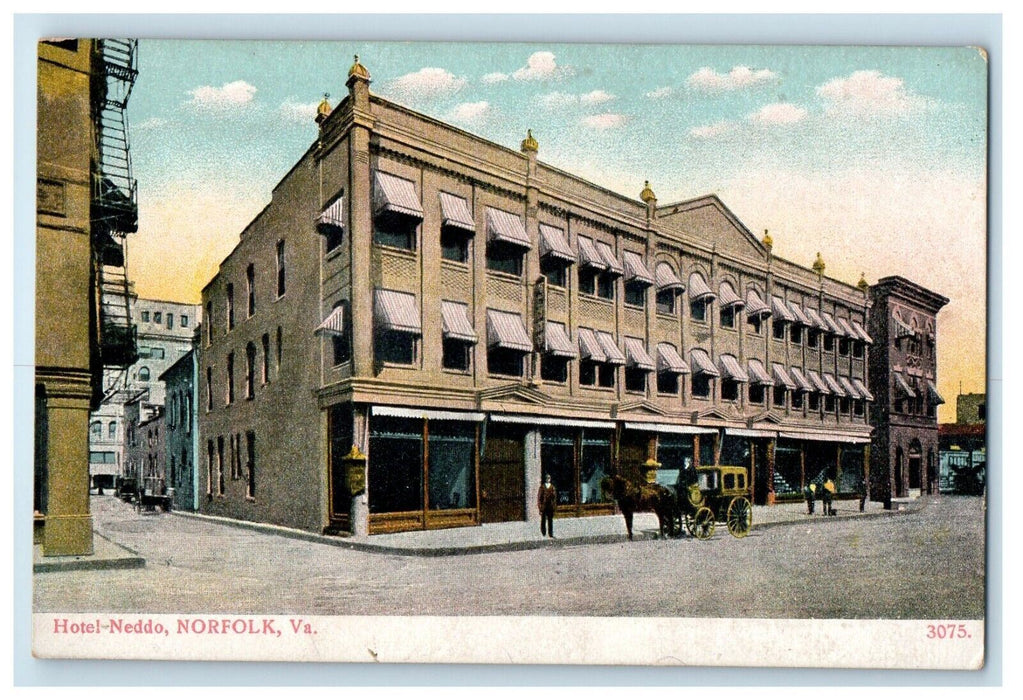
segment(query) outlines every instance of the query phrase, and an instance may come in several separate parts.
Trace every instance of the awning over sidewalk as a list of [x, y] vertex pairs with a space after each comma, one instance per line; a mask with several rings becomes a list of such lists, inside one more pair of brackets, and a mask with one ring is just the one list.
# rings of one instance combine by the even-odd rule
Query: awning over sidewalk
[[371, 410], [371, 415], [378, 416], [409, 418], [423, 418], [433, 420], [444, 420], [478, 422], [484, 420], [486, 414], [479, 412], [449, 411], [429, 409], [422, 409], [404, 406], [399, 407], [374, 405]]
[[870, 435], [855, 435], [824, 431], [816, 432], [788, 431], [781, 431], [777, 434], [780, 438], [824, 442], [836, 442], [852, 444], [866, 444], [870, 442]]
[[490, 420], [496, 423], [505, 423], [552, 426], [610, 429], [615, 429], [615, 423], [610, 421], [600, 421], [594, 420], [562, 418], [550, 416], [530, 415], [512, 415], [493, 413], [490, 416]]
[[695, 426], [683, 424], [653, 423], [638, 422], [625, 422], [625, 428], [629, 430], [649, 431], [654, 432], [676, 434], [713, 434], [718, 432], [717, 428]]
[[385, 212], [401, 214], [419, 220], [423, 219], [423, 210], [413, 182], [403, 178], [380, 171], [375, 171], [373, 200], [375, 216]]

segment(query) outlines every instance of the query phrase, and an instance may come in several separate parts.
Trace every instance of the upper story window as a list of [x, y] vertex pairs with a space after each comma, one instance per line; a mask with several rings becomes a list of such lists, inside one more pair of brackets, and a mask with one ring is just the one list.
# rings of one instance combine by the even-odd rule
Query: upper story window
[[255, 381], [256, 347], [253, 342], [249, 342], [246, 346], [245, 386], [245, 399], [254, 399]]
[[253, 316], [256, 308], [254, 270], [254, 263], [249, 263], [246, 269], [246, 282], [247, 304], [247, 317]]
[[524, 376], [524, 359], [533, 349], [533, 343], [525, 329], [520, 315], [493, 309], [487, 309], [487, 369], [490, 374], [513, 376]]
[[226, 286], [226, 305], [227, 327], [229, 331], [233, 329], [235, 325], [234, 306], [234, 288], [232, 283], [228, 283]]
[[692, 272], [688, 281], [688, 290], [691, 319], [697, 322], [706, 322], [708, 319], [708, 311], [711, 304], [716, 298], [702, 275], [697, 272]]
[[658, 313], [672, 315], [676, 313], [676, 299], [685, 289], [684, 285], [672, 266], [666, 262], [659, 262], [655, 269], [655, 277], [657, 289], [656, 296], [656, 309]]
[[162, 316], [162, 312], [158, 311], [157, 311], [153, 313], [153, 322], [158, 324], [163, 322]]
[[169, 331], [174, 328], [174, 314], [171, 313], [167, 313], [166, 318], [166, 327]]
[[476, 332], [470, 319], [467, 304], [450, 301], [441, 301], [442, 327], [442, 366], [446, 369], [467, 372], [471, 369], [472, 350], [478, 340]]
[[625, 385], [626, 391], [645, 393], [647, 385], [647, 375], [656, 369], [656, 364], [646, 350], [644, 342], [637, 338], [626, 337], [624, 341], [626, 352]]
[[102, 425], [101, 421], [93, 421], [90, 425], [90, 437], [93, 438], [98, 439], [102, 437]]
[[262, 350], [262, 359], [261, 382], [264, 384], [268, 383], [270, 379], [270, 338], [268, 333], [264, 333], [261, 338]]
[[614, 388], [616, 381], [616, 367], [626, 364], [626, 356], [621, 352], [610, 333], [602, 331], [596, 331], [586, 328], [580, 328], [578, 332], [580, 359], [580, 384], [584, 386], [599, 386], [605, 388]]
[[138, 380], [144, 382], [150, 380], [150, 369], [145, 366], [141, 366], [138, 371]]
[[616, 279], [624, 273], [624, 269], [617, 261], [609, 245], [603, 242], [595, 242], [589, 238], [581, 236], [577, 238], [579, 251], [579, 292], [608, 299], [614, 299]]
[[728, 401], [737, 401], [739, 398], [741, 385], [748, 384], [750, 380], [748, 374], [739, 363], [737, 358], [730, 354], [721, 354], [719, 358], [719, 368], [721, 379], [721, 399]]
[[206, 379], [207, 401], [206, 409], [209, 413], [213, 408], [213, 388], [212, 367], [207, 367], [206, 372]]
[[416, 297], [412, 294], [392, 290], [376, 289], [374, 293], [374, 359], [381, 364], [396, 364], [413, 365], [417, 360], [418, 340], [422, 332], [420, 312]]
[[317, 232], [325, 238], [326, 253], [330, 253], [339, 247], [343, 241], [344, 225], [344, 215], [343, 206], [344, 200], [343, 193], [340, 193], [324, 207], [316, 220]]
[[795, 318], [788, 306], [782, 298], [778, 296], [773, 296], [771, 308], [772, 312], [772, 335], [777, 340], [784, 340], [786, 336], [787, 324], [794, 324]]
[[226, 367], [226, 386], [225, 403], [229, 405], [233, 403], [235, 398], [234, 385], [234, 352], [227, 354]]
[[185, 328], [189, 327], [189, 316], [185, 315], [180, 315], [180, 327]]
[[540, 255], [541, 272], [546, 278], [549, 285], [560, 287], [567, 287], [567, 269], [576, 262], [576, 256], [574, 252], [569, 246], [562, 229], [541, 223], [539, 227]]
[[692, 370], [692, 393], [695, 398], [711, 398], [713, 393], [713, 381], [720, 376], [720, 372], [706, 351], [700, 348], [695, 348], [690, 351], [690, 366]]
[[751, 287], [747, 290], [745, 307], [747, 323], [751, 332], [757, 335], [762, 334], [762, 325], [765, 319], [769, 318], [772, 314], [771, 307], [767, 305], [757, 289]]
[[643, 259], [639, 254], [632, 251], [623, 251], [625, 303], [633, 306], [645, 308], [647, 298], [647, 289], [655, 284], [654, 276], [647, 267]]
[[416, 250], [417, 231], [423, 217], [422, 206], [412, 181], [377, 170], [374, 175], [374, 191], [373, 195], [374, 217], [374, 244], [393, 247], [412, 251]]
[[208, 346], [212, 343], [213, 305], [212, 301], [208, 301], [206, 305], [205, 323], [204, 323], [206, 330], [206, 345]]
[[277, 286], [277, 298], [282, 297], [286, 291], [286, 263], [285, 240], [279, 240], [276, 247]]
[[142, 311], [141, 314], [141, 318], [142, 322], [146, 323], [150, 322], [150, 312], [148, 311]]
[[[351, 344], [350, 321], [348, 317], [347, 301], [338, 301], [327, 318], [317, 327], [315, 332], [324, 334], [330, 337], [332, 346], [332, 361], [333, 367], [351, 360]], [[264, 358], [264, 384], [268, 371], [267, 363]], [[265, 334], [263, 338], [264, 346], [268, 345], [269, 339]]]
[[545, 381], [561, 383], [567, 382], [568, 376], [568, 363], [579, 356], [577, 349], [569, 337], [564, 324], [551, 321], [547, 321], [545, 327], [543, 355], [541, 357], [541, 378]]
[[740, 315], [745, 304], [741, 297], [737, 294], [734, 288], [729, 282], [725, 281], [719, 285], [719, 315], [720, 327], [731, 329], [736, 329], [736, 317]]
[[442, 217], [440, 236], [441, 240], [441, 254], [443, 259], [461, 263], [468, 263], [470, 258], [470, 243], [473, 239], [475, 234], [475, 221], [465, 198], [444, 192], [439, 193]]
[[525, 252], [531, 249], [532, 245], [524, 227], [521, 217], [502, 210], [486, 207], [487, 240], [486, 253], [487, 269], [517, 276], [522, 276]]

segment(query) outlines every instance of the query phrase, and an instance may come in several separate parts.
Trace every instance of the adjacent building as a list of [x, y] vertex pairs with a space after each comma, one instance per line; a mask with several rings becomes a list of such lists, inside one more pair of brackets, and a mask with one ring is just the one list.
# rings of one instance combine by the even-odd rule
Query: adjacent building
[[942, 493], [952, 493], [968, 495], [978, 495], [984, 492], [986, 480], [986, 394], [981, 393], [963, 394], [957, 395], [955, 423], [940, 424], [938, 428], [939, 450], [939, 488]]
[[188, 351], [158, 377], [165, 387], [165, 453], [163, 457], [168, 491], [174, 509], [193, 511], [198, 508], [198, 475], [195, 465], [195, 457], [198, 453], [198, 432], [196, 428], [196, 397], [195, 388], [198, 384], [198, 364], [196, 351]]
[[939, 488], [937, 406], [945, 402], [937, 390], [936, 315], [950, 300], [903, 277], [891, 276], [883, 278], [870, 288], [873, 307], [869, 323], [870, 334], [877, 340], [877, 346], [870, 356], [870, 390], [874, 397], [872, 421], [875, 429], [870, 465], [871, 497], [890, 505], [891, 499], [925, 493], [937, 493]]
[[99, 407], [103, 392], [103, 367], [126, 367], [136, 360], [135, 330], [130, 317], [130, 296], [124, 268], [124, 236], [137, 230], [136, 184], [132, 174], [124, 111], [137, 73], [134, 40], [60, 39], [38, 43], [37, 144], [36, 304], [34, 500], [37, 533], [44, 555], [80, 555], [92, 553], [92, 522], [89, 509], [90, 411]]
[[124, 414], [126, 432], [125, 447], [124, 488], [131, 488], [136, 492], [141, 492], [152, 495], [166, 495], [167, 477], [164, 457], [166, 453], [165, 446], [166, 433], [163, 407], [149, 403], [145, 400], [146, 392], [140, 392], [125, 403]]
[[847, 494], [863, 488], [871, 430], [868, 315], [872, 304], [864, 288], [827, 277], [822, 256], [806, 267], [773, 256], [769, 234], [758, 240], [715, 195], [661, 206], [648, 184], [636, 200], [607, 190], [538, 160], [539, 144], [529, 133], [516, 152], [371, 94], [369, 71], [357, 60], [348, 73], [348, 95], [336, 109], [320, 104], [318, 138], [273, 191], [272, 202], [249, 224], [202, 294], [203, 318], [198, 382], [200, 512], [319, 531], [383, 532], [536, 518], [534, 498], [543, 473], [551, 473], [558, 492], [558, 515], [574, 517], [613, 512], [600, 493], [600, 479], [614, 471], [674, 484], [680, 469], [703, 464], [738, 464], [747, 467], [755, 503], [797, 496], [805, 483], [833, 478]]

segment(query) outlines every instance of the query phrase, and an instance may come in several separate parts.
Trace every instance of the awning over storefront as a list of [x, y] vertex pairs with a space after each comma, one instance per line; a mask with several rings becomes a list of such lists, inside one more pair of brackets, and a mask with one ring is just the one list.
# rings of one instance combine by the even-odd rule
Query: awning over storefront
[[442, 301], [441, 309], [442, 315], [442, 333], [444, 337], [471, 343], [476, 343], [478, 339], [473, 326], [468, 316], [468, 306], [462, 303], [447, 301]]
[[773, 295], [772, 300], [772, 308], [774, 319], [786, 322], [793, 322], [795, 318], [782, 298]]
[[655, 277], [658, 290], [671, 290], [684, 291], [684, 285], [672, 267], [668, 264], [664, 262], [660, 262], [655, 269]]
[[656, 369], [656, 365], [653, 360], [647, 352], [643, 342], [638, 338], [625, 337], [624, 341], [627, 359], [626, 366], [648, 371], [652, 371]]
[[780, 438], [802, 440], [828, 442], [837, 442], [851, 444], [866, 444], [870, 442], [870, 435], [854, 435], [831, 432], [823, 432], [781, 431], [777, 434]]
[[725, 431], [726, 435], [738, 437], [757, 438], [773, 438], [778, 436], [777, 431], [759, 429], [737, 428], [726, 428]]
[[814, 385], [809, 381], [800, 368], [796, 367], [790, 367], [791, 375], [799, 390], [806, 392], [814, 391]]
[[609, 273], [621, 277], [624, 273], [624, 268], [615, 255], [611, 247], [608, 243], [600, 241], [596, 241], [596, 248], [600, 257], [604, 262]]
[[578, 340], [580, 355], [581, 359], [602, 363], [606, 362], [606, 356], [593, 330], [586, 328], [579, 328], [578, 333]]
[[821, 378], [815, 370], [806, 370], [806, 374], [813, 386], [814, 390], [822, 394], [830, 394], [831, 392], [828, 385]]
[[489, 419], [496, 423], [506, 423], [549, 426], [572, 427], [603, 429], [615, 429], [615, 423], [610, 421], [601, 421], [552, 417], [548, 416], [520, 415], [511, 415], [492, 413]]
[[562, 230], [542, 223], [539, 225], [540, 253], [541, 257], [548, 257], [560, 260], [567, 263], [573, 263], [577, 260], [574, 252], [569, 246]]
[[601, 331], [595, 331], [596, 338], [606, 358], [605, 363], [615, 365], [623, 365], [627, 363], [627, 358], [621, 351], [615, 342], [614, 338], [609, 332]]
[[705, 350], [698, 348], [690, 350], [690, 364], [694, 374], [701, 374], [714, 377], [719, 377], [720, 373]]
[[714, 434], [718, 432], [716, 428], [702, 427], [680, 424], [653, 423], [637, 422], [625, 422], [625, 428], [631, 430], [648, 431], [661, 433], [682, 434]]
[[788, 302], [788, 307], [794, 318], [796, 323], [808, 327], [812, 326], [812, 322], [808, 316], [803, 310], [802, 306], [792, 301]]
[[344, 305], [339, 305], [333, 309], [326, 319], [318, 325], [314, 332], [317, 333], [322, 333], [330, 335], [344, 335]]
[[533, 247], [520, 217], [508, 212], [487, 206], [486, 211], [487, 232], [488, 240], [504, 243], [522, 248], [529, 249]]
[[417, 335], [421, 334], [422, 330], [419, 310], [416, 298], [413, 294], [391, 290], [376, 289], [374, 293], [374, 321], [378, 330], [409, 333]]
[[839, 376], [838, 381], [848, 397], [855, 399], [863, 398], [849, 379], [843, 376]]
[[715, 295], [711, 290], [702, 276], [697, 272], [693, 272], [690, 276], [688, 282], [688, 292], [690, 299], [696, 301], [700, 300], [711, 301], [715, 300]]
[[655, 284], [654, 276], [647, 267], [641, 256], [635, 252], [627, 250], [623, 252], [623, 258], [625, 274], [625, 281], [639, 283], [648, 286]]
[[737, 293], [729, 282], [725, 281], [719, 285], [719, 289], [718, 302], [720, 307], [742, 307], [745, 303]]
[[859, 338], [869, 345], [873, 345], [873, 339], [866, 331], [863, 326], [859, 321], [853, 319], [851, 322], [853, 329]]
[[466, 199], [461, 197], [444, 192], [439, 193], [442, 215], [442, 226], [458, 228], [472, 235], [475, 231], [475, 223]]
[[518, 314], [491, 309], [487, 309], [487, 330], [488, 346], [524, 352], [530, 352], [534, 349], [532, 342], [523, 325], [521, 318]]
[[916, 393], [902, 375], [901, 373], [893, 372], [892, 375], [893, 375], [897, 392], [901, 392], [907, 398], [916, 398]]
[[933, 381], [928, 379], [927, 381], [928, 402], [932, 405], [944, 404], [946, 402], [939, 393]]
[[343, 203], [344, 199], [342, 195], [325, 208], [316, 219], [317, 229], [319, 233], [324, 234], [332, 230], [344, 231]]
[[421, 220], [423, 216], [422, 206], [416, 193], [414, 183], [409, 180], [380, 171], [375, 171], [375, 183], [373, 199], [375, 216], [385, 212], [400, 214]]
[[784, 366], [779, 363], [772, 363], [772, 373], [776, 384], [780, 384], [791, 390], [797, 390], [797, 385], [789, 376], [789, 375], [785, 370]]
[[828, 332], [840, 337], [845, 335], [845, 334], [841, 326], [837, 323], [832, 315], [826, 312], [821, 312], [820, 315], [827, 327]]
[[771, 308], [764, 302], [757, 290], [752, 288], [747, 291], [746, 300], [746, 311], [748, 316], [759, 316], [766, 317], [772, 314]]
[[372, 410], [372, 416], [381, 416], [407, 418], [423, 418], [433, 420], [443, 420], [477, 422], [484, 420], [486, 414], [478, 412], [446, 411], [408, 407], [383, 406], [373, 405]]
[[863, 398], [867, 401], [874, 401], [874, 398], [861, 379], [854, 378], [851, 380], [854, 386]]
[[839, 397], [845, 397], [846, 393], [845, 391], [832, 374], [828, 373], [823, 373], [823, 378], [831, 393]]
[[751, 358], [748, 362], [748, 368], [750, 381], [756, 384], [770, 386], [774, 386], [774, 381], [760, 360]]
[[675, 347], [667, 343], [660, 343], [657, 347], [658, 360], [657, 361], [657, 368], [658, 372], [678, 374], [686, 374], [690, 372], [689, 365], [684, 361], [676, 350]]
[[808, 306], [803, 309], [806, 315], [809, 319], [811, 323], [811, 326], [826, 332], [830, 329], [817, 311], [811, 307]]
[[571, 341], [568, 336], [565, 325], [561, 323], [551, 321], [547, 321], [545, 328], [545, 352], [554, 356], [574, 359], [579, 356], [575, 345]]
[[592, 239], [580, 235], [577, 239], [579, 251], [579, 262], [581, 266], [601, 270], [607, 270], [607, 264], [600, 255], [597, 250]]
[[723, 354], [719, 356], [719, 367], [723, 377], [739, 382], [748, 382], [750, 378], [733, 355], [727, 354]]

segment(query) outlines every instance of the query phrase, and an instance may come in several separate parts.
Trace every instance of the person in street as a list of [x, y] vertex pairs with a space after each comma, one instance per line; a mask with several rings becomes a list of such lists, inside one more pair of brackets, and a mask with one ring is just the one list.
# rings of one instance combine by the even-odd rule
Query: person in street
[[833, 515], [832, 502], [836, 489], [834, 482], [830, 478], [823, 484], [822, 495], [822, 503], [825, 516], [826, 515]]
[[804, 489], [804, 495], [807, 505], [807, 509], [808, 515], [814, 515], [815, 509], [816, 485], [810, 482]]
[[544, 478], [544, 482], [539, 489], [537, 499], [537, 504], [541, 519], [541, 523], [540, 527], [542, 536], [547, 536], [554, 538], [554, 529], [553, 525], [555, 509], [557, 500], [557, 493], [555, 487], [553, 486], [550, 474], [546, 474]]

